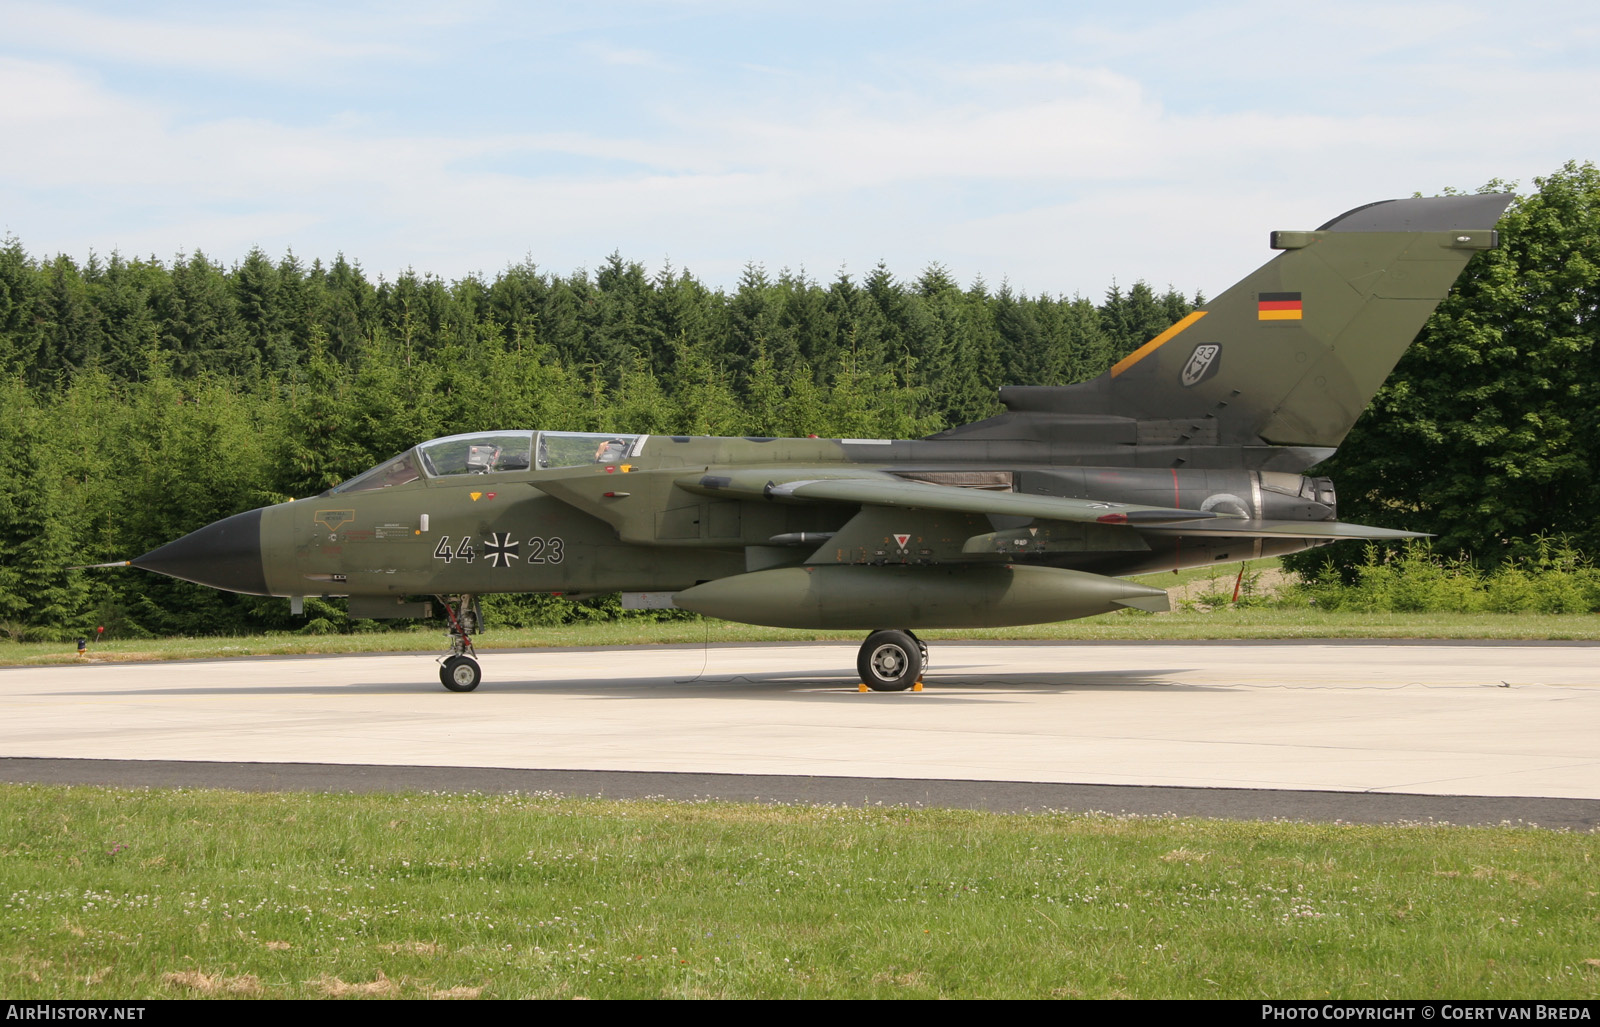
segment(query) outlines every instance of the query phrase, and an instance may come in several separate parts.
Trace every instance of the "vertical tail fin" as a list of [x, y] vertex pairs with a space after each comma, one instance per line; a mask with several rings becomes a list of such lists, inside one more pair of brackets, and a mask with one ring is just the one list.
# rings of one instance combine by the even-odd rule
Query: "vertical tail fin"
[[1218, 443], [1337, 447], [1475, 252], [1496, 246], [1495, 222], [1514, 197], [1507, 193], [1382, 201], [1347, 212], [1314, 231], [1273, 232], [1272, 247], [1285, 251], [1092, 381], [1065, 387], [1007, 387], [1000, 397], [1015, 415], [1080, 413], [1138, 420], [1215, 418]]

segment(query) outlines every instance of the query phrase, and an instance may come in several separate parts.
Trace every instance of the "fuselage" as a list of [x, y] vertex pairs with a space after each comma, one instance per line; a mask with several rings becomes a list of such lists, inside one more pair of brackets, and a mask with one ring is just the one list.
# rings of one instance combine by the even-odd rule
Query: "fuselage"
[[[268, 507], [212, 525], [135, 561], [140, 566], [229, 590], [284, 596], [365, 596], [513, 592], [543, 592], [582, 595], [610, 592], [671, 592], [750, 570], [807, 563], [860, 509], [848, 504], [796, 504], [695, 494], [677, 484], [692, 473], [773, 468], [776, 477], [802, 467], [824, 474], [872, 473], [959, 487], [1315, 522], [1334, 519], [1332, 483], [1291, 473], [1231, 467], [1138, 467], [1150, 454], [1139, 447], [1077, 446], [1033, 441], [772, 439], [507, 431], [457, 436], [425, 443], [321, 495]], [[1171, 537], [1130, 542], [1131, 535], [1101, 532], [1030, 552], [1025, 547], [974, 554], [919, 548], [853, 562], [909, 564], [1032, 564], [1118, 576], [1290, 553], [1309, 544], [1294, 538]], [[987, 532], [1019, 527], [1021, 519], [988, 516]]]

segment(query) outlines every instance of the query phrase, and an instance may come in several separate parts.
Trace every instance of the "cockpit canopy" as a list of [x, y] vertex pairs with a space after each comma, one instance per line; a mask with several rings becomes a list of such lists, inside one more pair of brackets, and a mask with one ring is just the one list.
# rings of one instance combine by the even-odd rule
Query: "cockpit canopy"
[[424, 471], [431, 477], [528, 470], [531, 462], [533, 432], [498, 432], [450, 436], [421, 444], [417, 449]]
[[541, 470], [580, 466], [588, 464], [609, 464], [637, 457], [649, 436], [626, 434], [563, 432], [538, 432], [537, 451], [537, 468]]
[[462, 475], [525, 471], [532, 467], [539, 470], [614, 463], [638, 456], [649, 436], [630, 434], [563, 432], [502, 431], [455, 435], [426, 442], [332, 488], [328, 494], [342, 494], [380, 489], [406, 484], [424, 476], [429, 479]]

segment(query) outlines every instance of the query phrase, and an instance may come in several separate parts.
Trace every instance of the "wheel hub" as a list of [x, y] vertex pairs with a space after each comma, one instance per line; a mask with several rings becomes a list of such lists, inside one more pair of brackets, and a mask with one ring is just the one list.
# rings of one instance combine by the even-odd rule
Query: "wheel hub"
[[904, 671], [907, 665], [906, 656], [899, 647], [891, 644], [885, 644], [878, 647], [871, 656], [870, 664], [875, 673], [883, 680], [892, 681], [899, 677]]

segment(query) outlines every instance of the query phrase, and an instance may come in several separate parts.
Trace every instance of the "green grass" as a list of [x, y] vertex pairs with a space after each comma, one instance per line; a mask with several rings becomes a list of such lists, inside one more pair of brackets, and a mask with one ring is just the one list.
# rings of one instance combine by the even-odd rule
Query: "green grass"
[[0, 983], [11, 998], [373, 995], [519, 997], [1600, 997], [1600, 925], [1595, 873], [1600, 837], [1528, 829], [1314, 825], [956, 811], [625, 802], [514, 795], [316, 795], [0, 786]]
[[[1148, 640], [1378, 638], [1571, 640], [1600, 641], [1600, 614], [1422, 614], [1333, 612], [1286, 608], [1228, 609], [1218, 611], [1153, 615], [1129, 612], [1060, 623], [997, 629], [962, 629], [918, 631], [925, 640], [1063, 640], [1144, 641]], [[92, 645], [90, 659], [106, 661], [137, 661], [271, 655], [444, 651], [447, 641], [441, 628], [415, 628], [408, 630], [337, 635], [270, 634], [254, 636], [111, 641]], [[833, 640], [860, 642], [865, 632], [779, 629], [717, 621], [665, 621], [626, 620], [539, 628], [491, 630], [475, 638], [478, 649], [683, 644]], [[0, 666], [75, 663], [75, 646], [63, 643], [20, 643], [0, 640]]]

